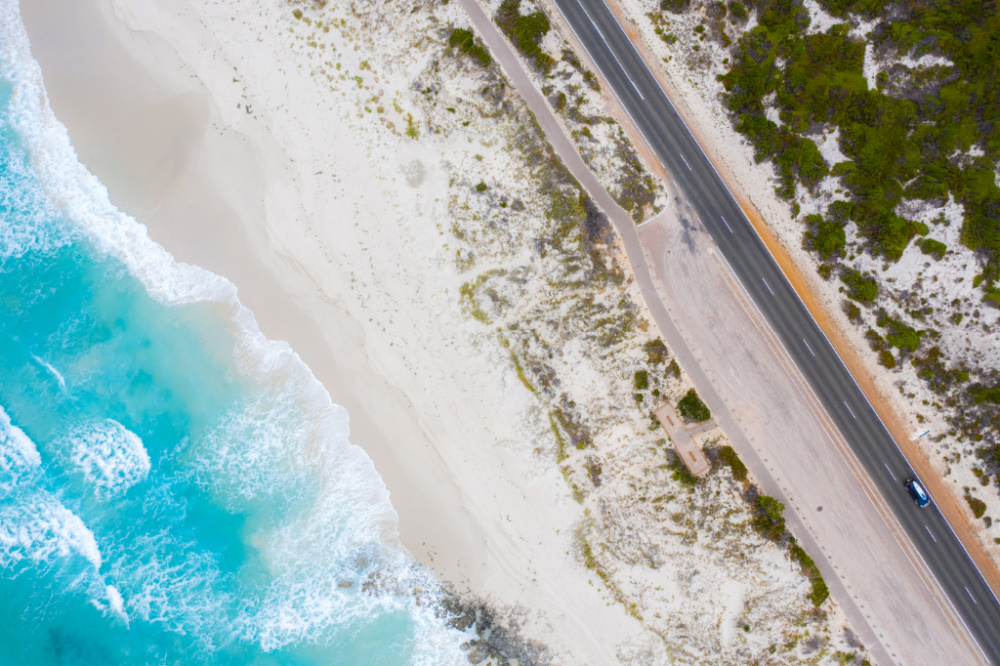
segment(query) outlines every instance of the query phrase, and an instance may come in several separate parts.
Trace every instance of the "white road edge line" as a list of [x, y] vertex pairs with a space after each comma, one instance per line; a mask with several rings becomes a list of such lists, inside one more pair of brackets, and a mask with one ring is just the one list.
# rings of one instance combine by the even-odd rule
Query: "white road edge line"
[[[927, 525], [926, 524], [924, 525], [925, 529], [931, 537], [934, 542], [937, 543], [937, 541]], [[966, 587], [966, 591], [968, 592], [968, 590]]]
[[808, 343], [804, 338], [803, 342], [813, 357], [817, 356], [815, 354]]
[[845, 407], [854, 419], [856, 420], [856, 416], [850, 408], [846, 401], [842, 401]]
[[897, 479], [890, 469], [887, 464], [883, 463], [887, 471], [893, 479], [895, 481], [897, 481]]
[[645, 102], [645, 98], [634, 81], [633, 81], [625, 68], [620, 62], [601, 31], [598, 27], [596, 23], [582, 4], [579, 5], [593, 26], [595, 30], [604, 43], [608, 51], [612, 56], [641, 99]]
[[762, 281], [765, 285], [765, 286], [771, 294], [774, 297], [774, 293], [764, 278], [762, 276]]
[[971, 593], [968, 589], [969, 588], [965, 587], [965, 590], [971, 599], [973, 600], [974, 604], [978, 605], [978, 603]]
[[720, 217], [731, 234], [733, 233], [733, 230], [725, 219], [725, 218], [720, 216]]
[[992, 664], [990, 659], [969, 627], [962, 616], [958, 611], [949, 595], [945, 592], [943, 587], [935, 574], [927, 564], [925, 559], [919, 551], [915, 549], [916, 554], [937, 584], [942, 593], [942, 595], [958, 619], [966, 630], [967, 634], [976, 646], [983, 657], [987, 664]]
[[688, 169], [690, 171], [692, 171], [692, 169], [684, 157], [682, 153], [678, 153], [685, 165]]

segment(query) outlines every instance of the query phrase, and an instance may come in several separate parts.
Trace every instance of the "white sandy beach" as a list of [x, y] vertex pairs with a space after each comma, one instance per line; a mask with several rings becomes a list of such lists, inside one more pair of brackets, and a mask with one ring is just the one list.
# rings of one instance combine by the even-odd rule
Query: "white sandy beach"
[[150, 235], [182, 261], [198, 264], [233, 281], [267, 337], [287, 340], [351, 418], [351, 440], [367, 451], [390, 491], [404, 545], [448, 583], [504, 606], [531, 609], [521, 620], [566, 663], [613, 663], [619, 645], [644, 643], [642, 627], [587, 581], [593, 575], [575, 559], [571, 531], [551, 527], [572, 524], [580, 511], [555, 467], [532, 464], [536, 443], [521, 422], [530, 396], [512, 372], [468, 342], [478, 334], [461, 312], [457, 292], [462, 280], [451, 268], [447, 249], [431, 230], [446, 216], [446, 175], [438, 166], [441, 156], [420, 154], [428, 147], [395, 141], [391, 132], [374, 133], [349, 101], [333, 107], [278, 34], [290, 20], [290, 6], [280, 2], [142, 2], [103, 0], [70, 3], [42, 0], [21, 6], [55, 114], [67, 127], [82, 161], [108, 186], [113, 202], [148, 226]]
[[[265, 0], [31, 0], [21, 8], [54, 110], [67, 128], [82, 161], [108, 186], [112, 201], [146, 225], [152, 238], [180, 259], [231, 279], [267, 337], [288, 341], [351, 419], [351, 440], [367, 452], [392, 495], [402, 543], [454, 590], [491, 602], [528, 639], [545, 644], [558, 664], [739, 662], [784, 644], [782, 659], [810, 661], [856, 645], [835, 603], [817, 613], [806, 598], [808, 583], [782, 547], [763, 539], [748, 526], [750, 513], [737, 485], [724, 472], [689, 494], [665, 471], [664, 453], [634, 397], [633, 376], [647, 361], [642, 345], [651, 339], [637, 287], [629, 279], [581, 298], [606, 309], [583, 309], [569, 297], [542, 304], [541, 291], [551, 269], [532, 249], [544, 234], [549, 200], [540, 201], [538, 181], [508, 151], [505, 118], [483, 101], [491, 75], [452, 54], [437, 61], [452, 25], [469, 25], [457, 2], [396, 5], [367, 2], [332, 4]], [[543, 362], [595, 431], [594, 444], [565, 451], [551, 412], [512, 360], [515, 349], [526, 359], [532, 334]], [[637, 313], [632, 338], [613, 350], [551, 324], [566, 311]], [[480, 319], [470, 315], [462, 287], [507, 272], [529, 276], [486, 285], [500, 292]], [[676, 399], [691, 383], [679, 369], [646, 398]], [[688, 533], [674, 525], [685, 510], [697, 515], [698, 529]], [[500, 213], [500, 197], [529, 211], [515, 219]], [[521, 324], [522, 344], [502, 337]]]

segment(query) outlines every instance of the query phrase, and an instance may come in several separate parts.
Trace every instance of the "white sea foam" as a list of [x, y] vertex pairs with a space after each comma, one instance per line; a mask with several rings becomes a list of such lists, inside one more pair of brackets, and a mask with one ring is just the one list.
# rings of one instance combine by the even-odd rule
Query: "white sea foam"
[[164, 302], [181, 303], [211, 300], [231, 301], [235, 296], [235, 287], [224, 279], [198, 267], [176, 262], [169, 253], [150, 239], [144, 226], [114, 207], [103, 184], [80, 163], [65, 128], [56, 118], [49, 105], [40, 68], [31, 56], [29, 40], [21, 19], [17, 1], [5, 0], [0, 3], [0, 75], [12, 83], [13, 91], [9, 106], [12, 126], [25, 142], [32, 159], [32, 164], [50, 200], [89, 237], [98, 249], [119, 258], [153, 295]]
[[20, 562], [47, 563], [58, 557], [81, 556], [91, 564], [95, 573], [101, 567], [102, 558], [93, 534], [79, 517], [54, 498], [44, 493], [39, 493], [33, 497], [24, 499], [17, 505], [0, 508], [0, 568], [6, 568]]
[[[26, 145], [46, 194], [99, 250], [119, 259], [155, 299], [168, 303], [216, 302], [228, 306], [237, 342], [237, 369], [260, 382], [264, 395], [233, 411], [203, 441], [192, 443], [196, 477], [231, 505], [281, 493], [305, 505], [283, 524], [264, 527], [250, 540], [265, 556], [271, 581], [263, 598], [232, 624], [225, 611], [235, 603], [224, 594], [216, 564], [163, 534], [137, 538], [112, 559], [110, 579], [115, 581], [126, 616], [160, 624], [171, 631], [197, 636], [208, 648], [230, 635], [256, 641], [267, 651], [299, 641], [320, 644], [332, 629], [385, 612], [407, 612], [416, 630], [413, 664], [465, 663], [458, 645], [466, 638], [437, 618], [440, 587], [427, 570], [415, 564], [396, 539], [396, 517], [381, 479], [363, 451], [348, 441], [348, 417], [286, 343], [267, 340], [260, 332], [252, 312], [240, 306], [233, 284], [198, 267], [180, 263], [149, 238], [145, 227], [112, 206], [106, 189], [79, 161], [65, 129], [50, 110], [39, 67], [32, 57], [16, 1], [0, 0], [0, 74], [14, 85], [10, 103], [12, 124]], [[104, 491], [126, 488], [147, 475], [150, 461], [138, 438], [115, 422], [106, 435], [81, 437], [71, 456], [92, 483]], [[175, 546], [185, 553], [183, 563], [168, 555]], [[95, 543], [87, 552], [100, 563]], [[366, 580], [372, 583], [364, 593], [359, 589]]]
[[121, 595], [115, 586], [111, 585], [105, 585], [102, 587], [94, 584], [95, 592], [90, 601], [91, 605], [106, 615], [111, 615], [115, 616], [128, 624], [128, 617], [124, 609], [124, 601]]
[[[0, 211], [18, 211], [17, 215], [5, 214], [0, 220], [0, 272], [8, 261], [19, 258], [25, 254], [50, 250], [68, 243], [71, 235], [66, 232], [65, 226], [54, 223], [60, 214], [48, 202], [38, 188], [29, 186], [34, 182], [34, 175], [23, 154], [16, 151], [8, 151], [0, 160]], [[0, 114], [0, 131], [9, 131], [6, 118]]]
[[197, 484], [208, 489], [231, 510], [239, 510], [246, 501], [273, 499], [288, 502], [308, 490], [308, 478], [313, 475], [306, 458], [306, 445], [312, 434], [313, 419], [287, 391], [266, 390], [253, 397], [248, 403], [235, 406], [220, 419], [219, 423], [188, 449], [187, 454], [192, 458], [186, 462], [195, 470]]
[[150, 459], [139, 437], [114, 420], [107, 420], [86, 422], [73, 429], [70, 434], [71, 460], [83, 474], [86, 481], [93, 486], [99, 496], [106, 497], [120, 493], [146, 478], [151, 466]]
[[6, 490], [15, 485], [24, 473], [38, 467], [41, 462], [39, 452], [29, 437], [19, 428], [13, 424], [5, 410], [0, 405], [0, 490]]
[[207, 650], [211, 651], [227, 641], [234, 631], [227, 611], [237, 603], [224, 589], [222, 577], [213, 558], [194, 549], [192, 545], [179, 542], [170, 534], [140, 536], [127, 544], [116, 543], [114, 552], [109, 553], [109, 579], [116, 581], [116, 589], [120, 591], [123, 612], [127, 617], [156, 625], [165, 630], [194, 638]]
[[34, 354], [32, 358], [40, 365], [50, 372], [57, 381], [62, 391], [66, 392], [66, 383], [62, 374], [53, 366]]

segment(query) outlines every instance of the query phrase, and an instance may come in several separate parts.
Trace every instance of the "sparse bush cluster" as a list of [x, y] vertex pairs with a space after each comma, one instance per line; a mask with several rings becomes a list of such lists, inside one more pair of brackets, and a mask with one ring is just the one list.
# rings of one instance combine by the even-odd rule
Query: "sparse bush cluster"
[[847, 296], [852, 299], [861, 303], [870, 304], [874, 302], [878, 294], [878, 283], [874, 278], [864, 275], [860, 272], [852, 268], [844, 268], [841, 273], [841, 281], [847, 286]]
[[[961, 240], [971, 249], [980, 251], [987, 265], [982, 282], [985, 299], [1000, 302], [1000, 191], [994, 179], [995, 164], [1000, 161], [1000, 127], [993, 120], [999, 113], [1000, 86], [994, 73], [995, 55], [989, 57], [979, 45], [1000, 40], [1000, 22], [995, 11], [984, 14], [979, 3], [928, 3], [919, 0], [855, 3], [838, 0], [820, 0], [819, 4], [830, 14], [846, 17], [847, 12], [888, 19], [878, 23], [869, 40], [878, 53], [923, 55], [937, 52], [954, 62], [954, 69], [932, 68], [921, 73], [898, 67], [880, 77], [878, 89], [869, 89], [863, 70], [865, 43], [848, 34], [847, 23], [835, 25], [824, 33], [807, 35], [808, 13], [803, 6], [783, 0], [755, 0], [759, 24], [740, 38], [729, 70], [722, 78], [738, 130], [752, 142], [759, 160], [772, 159], [779, 173], [779, 195], [792, 200], [797, 183], [811, 190], [827, 172], [841, 177], [849, 197], [834, 203], [855, 223], [871, 254], [898, 261], [910, 240], [927, 229], [895, 213], [903, 199], [946, 200], [949, 193], [966, 208]], [[849, 160], [826, 166], [808, 135], [819, 125], [835, 126], [841, 130], [840, 147]], [[807, 219], [806, 244], [826, 261], [838, 251], [840, 233], [828, 224]], [[921, 251], [937, 259], [948, 249], [940, 241], [922, 240]], [[780, 127], [765, 116], [765, 98], [773, 94], [782, 123]], [[975, 144], [985, 153], [961, 163], [954, 160], [955, 151], [968, 151]], [[743, 15], [746, 9], [730, 4], [730, 16]]]

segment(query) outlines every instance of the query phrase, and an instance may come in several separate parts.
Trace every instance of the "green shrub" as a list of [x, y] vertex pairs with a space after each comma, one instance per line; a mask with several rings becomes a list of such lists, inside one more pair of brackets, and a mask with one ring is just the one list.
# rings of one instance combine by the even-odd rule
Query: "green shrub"
[[690, 488], [698, 484], [700, 479], [692, 475], [686, 466], [677, 454], [672, 450], [667, 452], [667, 467], [671, 470], [673, 479]]
[[846, 233], [844, 227], [840, 224], [826, 220], [820, 215], [807, 215], [805, 221], [809, 228], [804, 235], [804, 244], [807, 249], [817, 252], [824, 261], [836, 256], [841, 255], [846, 245]]
[[854, 303], [848, 300], [845, 300], [843, 306], [845, 313], [851, 321], [859, 322], [861, 315], [861, 309]]
[[690, 0], [661, 0], [661, 10], [668, 11], [675, 13], [680, 13], [686, 10], [690, 4]]
[[703, 422], [711, 419], [711, 413], [709, 409], [696, 393], [695, 389], [691, 388], [678, 403], [678, 411], [683, 418], [698, 422]]
[[729, 5], [729, 11], [731, 16], [736, 20], [740, 22], [746, 21], [749, 15], [745, 6], [739, 2], [731, 2]]
[[987, 508], [985, 502], [971, 495], [967, 490], [965, 498], [976, 518], [982, 518]]
[[648, 372], [644, 370], [640, 371], [637, 371], [634, 376], [634, 386], [637, 391], [642, 390], [648, 389], [649, 385]]
[[873, 329], [869, 328], [865, 334], [865, 339], [869, 342], [870, 348], [874, 351], [880, 352], [888, 348], [886, 341]]
[[889, 349], [882, 349], [879, 354], [879, 360], [881, 364], [885, 367], [889, 369], [893, 369], [897, 364], [894, 356]]
[[829, 596], [829, 589], [818, 568], [815, 563], [805, 550], [792, 539], [789, 545], [789, 552], [792, 560], [798, 563], [802, 571], [809, 579], [812, 587], [809, 598], [815, 607], [819, 607]]
[[936, 260], [941, 260], [947, 252], [947, 244], [931, 239], [922, 239], [918, 244], [922, 253], [931, 256]]
[[756, 500], [759, 507], [763, 510], [765, 514], [773, 523], [783, 519], [783, 513], [785, 506], [779, 501], [772, 497], [764, 495], [759, 495]]
[[748, 477], [748, 470], [735, 451], [731, 446], [724, 446], [719, 449], [718, 454], [719, 461], [726, 465], [730, 468], [733, 478], [738, 481], [746, 481]]
[[785, 521], [783, 517], [784, 505], [775, 498], [764, 495], [760, 495], [755, 499], [758, 510], [753, 521], [754, 528], [764, 537], [775, 542], [780, 541], [785, 531]]
[[878, 283], [873, 279], [867, 277], [855, 269], [845, 267], [842, 272], [841, 276], [841, 280], [848, 288], [847, 294], [849, 298], [862, 303], [873, 303], [878, 293]]
[[919, 347], [921, 336], [919, 332], [906, 324], [886, 315], [882, 315], [877, 321], [877, 325], [887, 330], [886, 340], [891, 347], [895, 347], [902, 350], [913, 352]]
[[973, 387], [970, 391], [974, 401], [977, 404], [981, 404], [987, 402], [1000, 405], [1000, 386], [991, 387], [989, 388], [979, 385]]
[[457, 46], [461, 52], [470, 57], [477, 62], [483, 67], [488, 67], [491, 62], [491, 57], [484, 47], [476, 43], [473, 32], [462, 28], [455, 28], [449, 37], [449, 47], [453, 48]]
[[649, 364], [655, 366], [665, 363], [669, 356], [667, 348], [661, 339], [657, 338], [648, 342], [643, 345], [643, 349], [647, 353], [647, 357]]
[[486, 190], [487, 186], [484, 181], [480, 181], [475, 187], [476, 191], [478, 192], [482, 192]]

